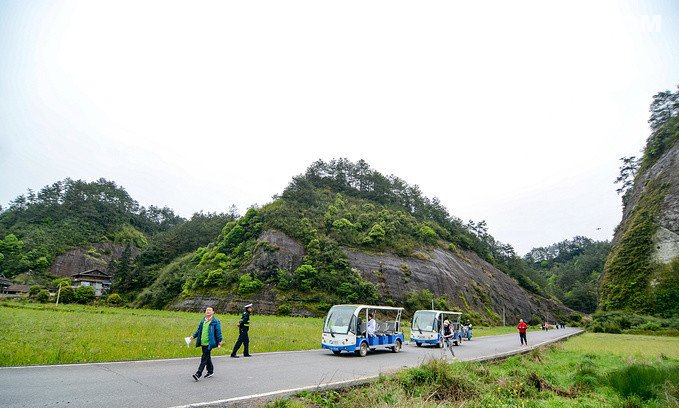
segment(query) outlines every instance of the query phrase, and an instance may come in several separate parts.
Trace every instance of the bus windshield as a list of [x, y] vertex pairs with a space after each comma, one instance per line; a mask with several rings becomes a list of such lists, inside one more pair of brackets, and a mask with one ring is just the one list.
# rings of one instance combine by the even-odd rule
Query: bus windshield
[[355, 306], [333, 306], [329, 311], [327, 317], [326, 317], [323, 331], [325, 332], [337, 334], [347, 334], [356, 308]]
[[436, 318], [437, 313], [433, 311], [419, 311], [415, 313], [413, 320], [412, 330], [425, 331], [434, 331], [434, 322]]

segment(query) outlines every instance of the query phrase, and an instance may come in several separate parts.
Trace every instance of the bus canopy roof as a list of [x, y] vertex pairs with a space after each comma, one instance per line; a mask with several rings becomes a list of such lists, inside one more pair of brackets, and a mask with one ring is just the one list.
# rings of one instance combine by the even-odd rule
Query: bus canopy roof
[[419, 312], [432, 312], [444, 314], [461, 315], [462, 315], [462, 312], [445, 311], [437, 310], [417, 310], [416, 313]]
[[339, 304], [337, 305], [332, 306], [334, 307], [338, 306], [351, 307], [355, 307], [357, 311], [358, 310], [366, 308], [368, 309], [375, 310], [401, 311], [405, 309], [402, 307], [380, 306], [376, 305], [365, 305], [361, 304], [357, 305], [351, 304]]

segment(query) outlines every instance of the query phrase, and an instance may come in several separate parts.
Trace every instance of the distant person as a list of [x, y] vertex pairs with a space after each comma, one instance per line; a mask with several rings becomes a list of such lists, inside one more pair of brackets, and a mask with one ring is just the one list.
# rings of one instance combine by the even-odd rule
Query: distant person
[[368, 313], [367, 332], [367, 336], [370, 337], [375, 337], [376, 327], [376, 322], [372, 313], [370, 313], [369, 315]]
[[446, 356], [445, 349], [448, 348], [454, 360], [456, 357], [453, 348], [453, 342], [455, 335], [454, 329], [448, 320], [444, 320], [442, 333], [443, 337], [443, 342], [444, 346], [443, 355]]
[[222, 335], [221, 326], [219, 320], [214, 315], [213, 307], [207, 307], [205, 311], [205, 317], [202, 318], [195, 333], [189, 339], [196, 339], [196, 347], [202, 347], [202, 352], [201, 361], [197, 371], [192, 377], [197, 382], [200, 378], [205, 368], [207, 368], [206, 378], [212, 377], [214, 373], [214, 367], [211, 358], [211, 350], [222, 345]]
[[526, 323], [525, 324], [523, 319], [519, 319], [521, 320], [517, 326], [518, 331], [519, 330], [521, 345], [526, 345], [527, 347], [527, 343], [526, 332], [528, 327]]
[[232, 352], [230, 356], [233, 358], [238, 358], [237, 353], [242, 344], [244, 348], [244, 357], [251, 357], [251, 354], [249, 352], [249, 330], [250, 322], [249, 324], [250, 315], [253, 311], [253, 304], [249, 304], [244, 307], [245, 309], [240, 320], [238, 324], [239, 330], [239, 336], [235, 344]]
[[465, 324], [465, 331], [468, 342], [472, 337], [472, 325], [469, 319], [468, 318]]

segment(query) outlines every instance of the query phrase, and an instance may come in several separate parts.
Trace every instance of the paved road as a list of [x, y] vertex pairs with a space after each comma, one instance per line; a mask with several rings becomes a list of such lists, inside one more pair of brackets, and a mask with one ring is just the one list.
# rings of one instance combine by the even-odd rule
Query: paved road
[[[227, 355], [214, 358], [215, 376], [196, 383], [191, 377], [199, 362], [199, 358], [129, 362], [0, 368], [0, 407], [137, 407], [166, 407], [188, 405], [235, 405], [250, 406], [254, 402], [304, 389], [339, 386], [364, 381], [379, 374], [417, 365], [429, 359], [440, 357], [440, 350], [426, 347], [419, 348], [414, 345], [404, 345], [400, 354], [378, 350], [363, 359], [346, 353], [336, 357], [330, 351], [318, 350], [258, 354], [251, 358], [230, 359]], [[454, 349], [459, 359], [465, 361], [485, 359], [525, 351], [527, 347], [520, 347], [518, 334], [475, 338]], [[531, 348], [579, 333], [579, 329], [566, 329], [543, 332], [528, 332]]]

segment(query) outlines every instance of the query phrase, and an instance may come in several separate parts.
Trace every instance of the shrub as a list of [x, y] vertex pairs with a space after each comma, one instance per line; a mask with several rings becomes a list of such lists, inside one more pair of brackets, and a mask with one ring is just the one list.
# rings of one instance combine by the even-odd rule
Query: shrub
[[107, 298], [107, 303], [110, 304], [115, 305], [119, 305], [123, 303], [123, 300], [121, 296], [117, 293], [111, 293]]
[[257, 279], [253, 279], [251, 276], [246, 274], [240, 277], [239, 281], [239, 285], [238, 292], [241, 294], [251, 294], [256, 292], [260, 290], [263, 285], [261, 281]]
[[637, 326], [636, 328], [641, 330], [656, 331], [660, 330], [661, 329], [661, 325], [659, 323], [655, 322], [647, 322], [647, 323]]
[[31, 297], [35, 297], [42, 289], [43, 291], [43, 287], [39, 285], [34, 285], [30, 287], [29, 292], [29, 296]]
[[290, 306], [286, 304], [282, 304], [277, 308], [276, 313], [276, 315], [283, 316], [289, 316], [292, 310], [291, 306]]
[[59, 294], [59, 302], [62, 303], [71, 303], [75, 301], [75, 293], [74, 289], [70, 286], [61, 286], [61, 290]]
[[608, 321], [603, 324], [603, 328], [604, 332], [609, 333], [616, 334], [620, 334], [622, 331], [619, 323], [614, 321]]
[[91, 302], [95, 297], [95, 292], [93, 287], [87, 286], [81, 286], [76, 289], [75, 294], [75, 299], [77, 303], [85, 304]]
[[36, 300], [41, 303], [45, 303], [49, 301], [50, 299], [50, 294], [48, 290], [46, 289], [41, 289], [35, 296]]

